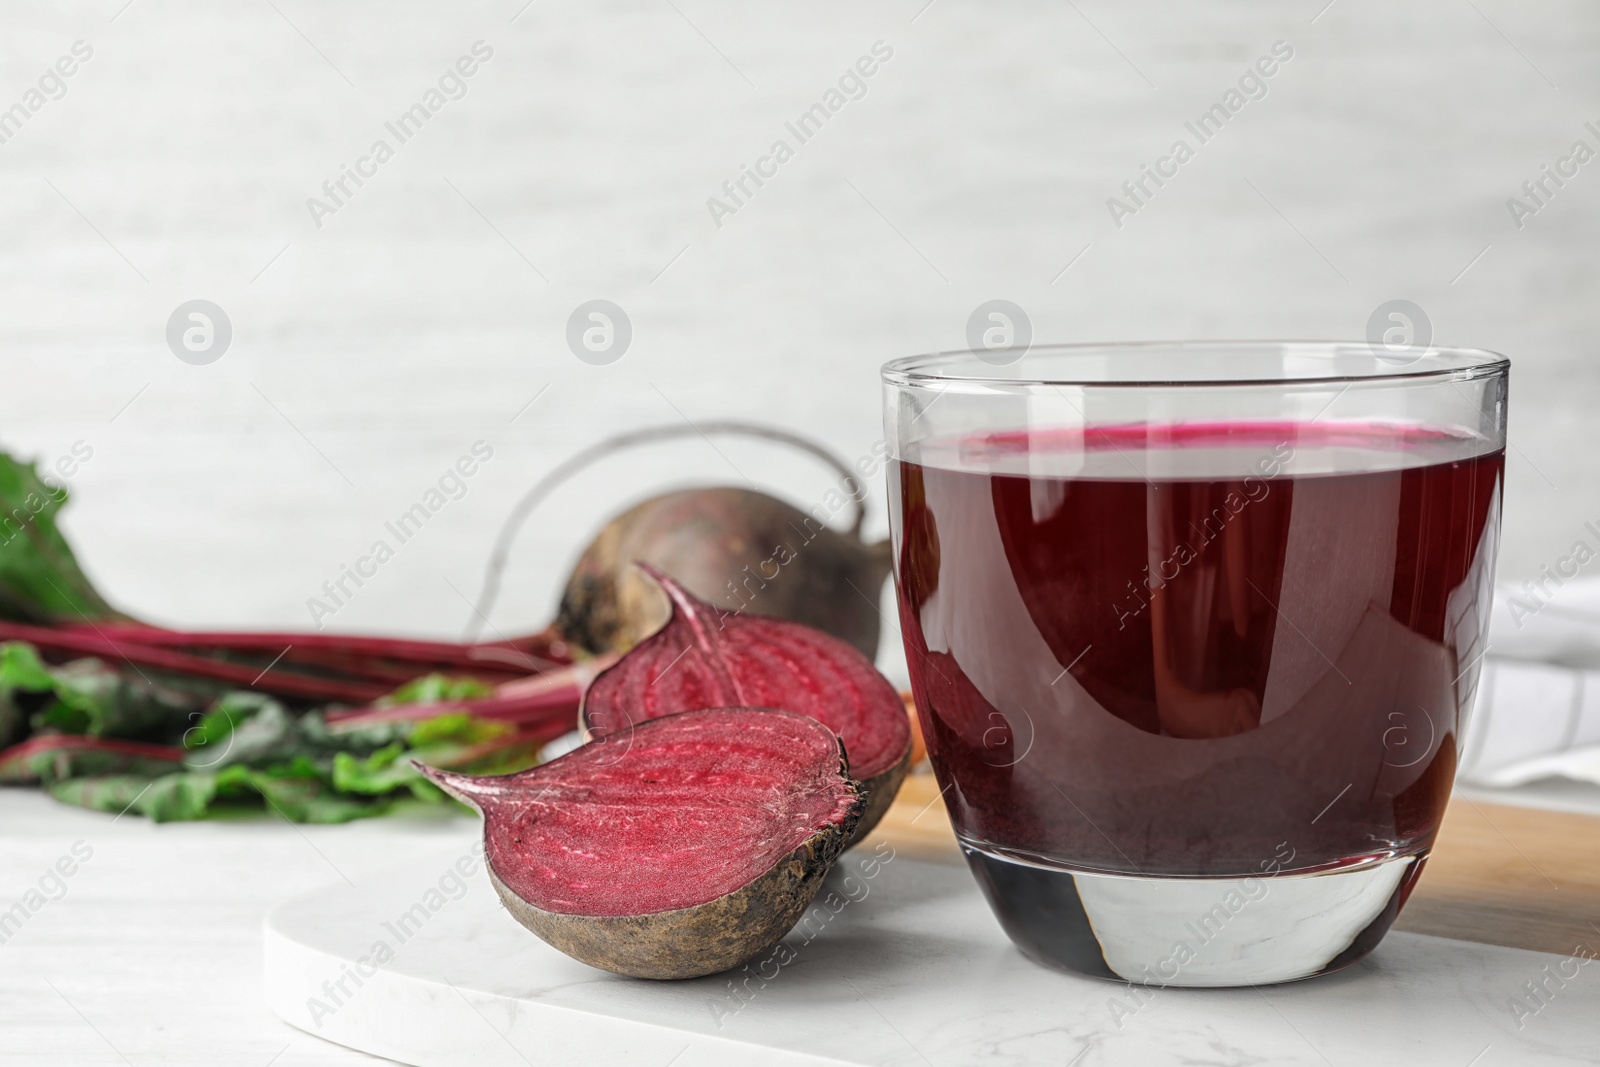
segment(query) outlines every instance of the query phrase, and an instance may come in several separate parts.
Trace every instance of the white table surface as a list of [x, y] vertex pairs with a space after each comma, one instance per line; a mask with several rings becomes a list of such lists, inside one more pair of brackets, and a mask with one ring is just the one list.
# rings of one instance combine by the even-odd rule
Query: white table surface
[[166, 1065], [177, 1067], [336, 1065], [379, 1061], [308, 1036], [276, 1019], [264, 1004], [261, 985], [263, 915], [276, 901], [345, 879], [359, 880], [403, 859], [468, 846], [480, 832], [477, 819], [375, 820], [338, 827], [292, 826], [276, 819], [237, 823], [153, 824], [133, 816], [117, 819], [64, 806], [30, 790], [0, 789], [0, 906], [10, 908], [77, 841], [94, 852], [66, 882], [66, 894], [38, 911], [0, 950], [0, 1065]]

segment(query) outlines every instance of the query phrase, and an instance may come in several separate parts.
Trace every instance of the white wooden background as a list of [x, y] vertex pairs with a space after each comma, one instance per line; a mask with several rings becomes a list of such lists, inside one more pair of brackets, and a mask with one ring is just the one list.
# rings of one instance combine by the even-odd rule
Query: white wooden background
[[[1440, 342], [1495, 348], [1516, 359], [1503, 575], [1520, 579], [1562, 554], [1600, 507], [1589, 429], [1597, 400], [1600, 162], [1586, 165], [1519, 231], [1505, 202], [1600, 120], [1600, 11], [1576, 0], [1069, 2], [734, 3], [729, 0], [513, 0], [444, 3], [284, 0], [8, 1], [0, 12], [0, 109], [11, 107], [79, 39], [94, 55], [0, 149], [0, 444], [52, 460], [82, 440], [95, 454], [76, 476], [68, 528], [98, 583], [129, 612], [170, 625], [306, 626], [308, 600], [480, 438], [496, 457], [329, 625], [448, 636], [461, 632], [494, 529], [520, 491], [559, 458], [622, 427], [716, 417], [760, 418], [813, 434], [850, 457], [879, 437], [876, 367], [891, 356], [961, 345], [967, 316], [980, 301], [1006, 297], [1027, 309], [1039, 340], [1270, 336], [1360, 338], [1376, 305], [1403, 296], [1427, 309]], [[0, 797], [0, 905], [16, 898], [72, 839], [105, 840], [81, 883], [0, 951], [6, 1062], [267, 1063], [340, 1060], [254, 1008], [253, 923], [267, 900], [429, 837], [426, 830], [149, 827], [53, 811], [15, 795]], [[758, 481], [806, 506], [829, 487], [815, 466], [763, 446], [713, 449], [697, 440], [615, 462], [558, 495], [521, 541], [496, 625], [507, 631], [544, 625], [570, 559], [601, 518], [663, 483]], [[1104, 204], [1281, 39], [1295, 50], [1268, 87], [1120, 230]], [[881, 39], [894, 57], [751, 201], [717, 228], [705, 203]], [[320, 229], [305, 204], [480, 39], [494, 57]], [[636, 334], [616, 364], [590, 367], [566, 350], [564, 326], [575, 305], [602, 296], [626, 308]], [[168, 315], [194, 297], [221, 304], [234, 324], [232, 348], [208, 367], [180, 363], [163, 341]]]

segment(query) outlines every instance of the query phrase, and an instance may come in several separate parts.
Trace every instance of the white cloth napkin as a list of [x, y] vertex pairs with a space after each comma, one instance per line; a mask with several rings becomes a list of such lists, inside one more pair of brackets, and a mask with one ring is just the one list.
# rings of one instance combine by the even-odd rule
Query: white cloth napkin
[[1459, 777], [1473, 784], [1508, 787], [1554, 776], [1600, 784], [1600, 579], [1565, 580], [1551, 576], [1542, 583], [1498, 586], [1493, 604], [1488, 643], [1473, 714], [1467, 728]]

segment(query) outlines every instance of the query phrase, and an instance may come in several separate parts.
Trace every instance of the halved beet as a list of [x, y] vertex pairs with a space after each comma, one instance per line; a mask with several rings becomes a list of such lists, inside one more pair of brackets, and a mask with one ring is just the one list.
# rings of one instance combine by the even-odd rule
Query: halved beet
[[503, 903], [517, 920], [560, 951], [593, 966], [633, 977], [663, 979], [696, 977], [739, 966], [774, 946], [802, 916], [857, 823], [863, 806], [859, 785], [850, 778], [837, 737], [819, 723], [798, 714], [767, 709], [719, 708], [686, 712], [615, 732], [543, 765], [513, 775], [476, 777], [421, 767], [429, 779], [483, 812], [486, 866]]
[[668, 593], [673, 612], [665, 625], [596, 678], [585, 694], [581, 720], [592, 736], [599, 738], [637, 723], [696, 708], [738, 706], [781, 708], [815, 718], [843, 739], [853, 776], [864, 785], [867, 805], [853, 840], [866, 836], [892, 803], [909, 765], [912, 746], [911, 724], [900, 695], [864, 655], [842, 640], [797, 623], [723, 611], [692, 596], [676, 581], [646, 564], [638, 565]]

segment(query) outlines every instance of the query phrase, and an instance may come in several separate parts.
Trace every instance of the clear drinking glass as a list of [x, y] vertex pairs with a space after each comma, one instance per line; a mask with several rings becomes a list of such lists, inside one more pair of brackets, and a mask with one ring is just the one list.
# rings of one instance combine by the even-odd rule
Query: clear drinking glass
[[1356, 344], [1243, 342], [1040, 347], [1008, 366], [967, 350], [898, 360], [883, 369], [895, 570], [904, 644], [927, 747], [964, 853], [1007, 934], [1033, 960], [1086, 974], [1154, 985], [1224, 986], [1293, 980], [1340, 968], [1368, 954], [1391, 925], [1424, 866], [1448, 799], [1485, 640], [1501, 509], [1508, 361], [1490, 352], [1432, 349], [1398, 362], [1385, 349]]

